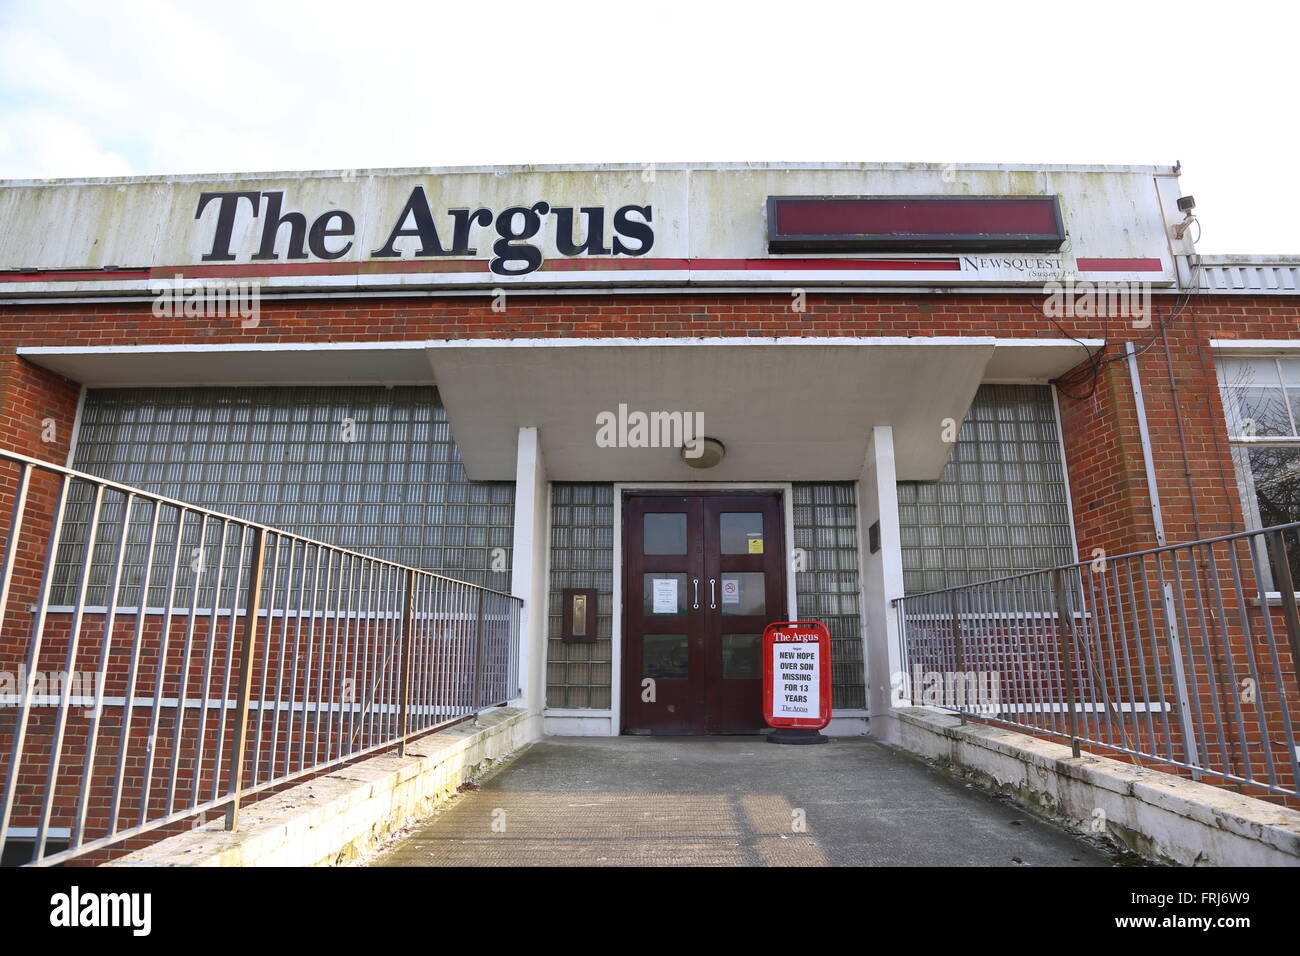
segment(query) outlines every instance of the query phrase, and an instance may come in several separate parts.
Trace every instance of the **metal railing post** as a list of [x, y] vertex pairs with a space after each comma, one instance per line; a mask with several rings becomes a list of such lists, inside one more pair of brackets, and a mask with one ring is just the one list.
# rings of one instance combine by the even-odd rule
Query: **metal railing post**
[[[1201, 780], [1201, 772], [1198, 768], [1202, 762], [1199, 736], [1196, 731], [1192, 708], [1194, 685], [1189, 683], [1178, 616], [1178, 611], [1172, 584], [1164, 581], [1160, 588], [1170, 663], [1186, 761], [1192, 768], [1192, 779]], [[1190, 629], [1186, 637], [1192, 641]]]
[[[948, 604], [954, 641], [956, 676], [957, 686], [965, 688], [965, 662], [962, 631], [956, 595], [956, 591], [948, 591]], [[968, 722], [964, 706], [958, 706], [961, 724], [964, 725]]]
[[[913, 706], [917, 706], [913, 696], [911, 673], [910, 640], [906, 622], [905, 601], [895, 598], [890, 601], [890, 609], [895, 618], [898, 660], [900, 665], [901, 687], [898, 692], [899, 700], [905, 699]], [[893, 695], [891, 695], [891, 708], [893, 705]]]
[[485, 591], [479, 588], [478, 594], [475, 642], [475, 656], [473, 686], [473, 709], [476, 711], [485, 704], [482, 685], [484, 667], [484, 646], [485, 638], [484, 629]]
[[247, 720], [252, 689], [253, 663], [256, 652], [257, 634], [265, 556], [265, 536], [263, 528], [257, 527], [254, 531], [244, 626], [242, 633], [238, 697], [233, 728], [234, 742], [229, 775], [229, 788], [231, 800], [226, 813], [225, 829], [234, 831], [237, 827], [243, 776], [243, 766], [247, 745]]
[[400, 699], [397, 756], [405, 757], [406, 740], [410, 732], [409, 709], [412, 660], [412, 646], [415, 582], [415, 570], [409, 569], [405, 573], [406, 587], [406, 598], [401, 629]]
[[1300, 687], [1300, 613], [1297, 609], [1295, 583], [1291, 572], [1287, 550], [1283, 538], [1283, 532], [1278, 531], [1269, 535], [1269, 546], [1273, 560], [1283, 614], [1291, 651], [1293, 668]]
[[1073, 651], [1075, 636], [1073, 617], [1066, 597], [1064, 579], [1060, 568], [1051, 570], [1051, 577], [1054, 607], [1057, 617], [1056, 634], [1062, 650], [1072, 755], [1075, 759], [1080, 757], [1077, 696], [1073, 660]]

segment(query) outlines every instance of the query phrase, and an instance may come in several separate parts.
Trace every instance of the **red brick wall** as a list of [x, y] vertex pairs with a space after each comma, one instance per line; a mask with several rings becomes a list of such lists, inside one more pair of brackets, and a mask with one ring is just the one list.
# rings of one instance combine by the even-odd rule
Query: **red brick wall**
[[[863, 294], [859, 295], [808, 295], [806, 311], [792, 312], [790, 294], [748, 294], [507, 296], [505, 312], [492, 312], [491, 298], [328, 300], [262, 304], [259, 326], [244, 330], [238, 318], [155, 318], [147, 304], [0, 307], [0, 348], [42, 345], [139, 345], [173, 343], [302, 342], [412, 340], [431, 338], [590, 336], [952, 335], [967, 334], [1059, 338], [1060, 332], [1042, 315], [1037, 296]], [[1102, 324], [1094, 321], [1071, 331], [1100, 335]]]
[[[288, 342], [343, 342], [487, 337], [874, 336], [990, 335], [1061, 338], [1063, 330], [1043, 316], [1038, 296], [874, 294], [808, 295], [806, 311], [794, 313], [790, 294], [509, 296], [505, 312], [493, 312], [488, 297], [435, 300], [382, 299], [264, 304], [257, 328], [242, 329], [238, 318], [154, 318], [147, 304], [0, 307], [1, 444], [57, 462], [67, 453], [77, 386], [11, 355], [9, 349], [25, 346]], [[1168, 346], [1182, 414], [1176, 414], [1163, 342], [1159, 341], [1139, 358], [1168, 539], [1173, 542], [1240, 529], [1242, 518], [1229, 460], [1209, 341], [1213, 338], [1300, 338], [1300, 300], [1290, 297], [1204, 295], [1193, 299], [1169, 325]], [[1085, 556], [1102, 546], [1111, 553], [1153, 545], [1152, 525], [1126, 362], [1108, 364], [1094, 393], [1086, 398], [1061, 397], [1063, 427], [1080, 547]], [[1121, 356], [1123, 340], [1148, 343], [1161, 314], [1150, 329], [1133, 329], [1119, 320], [1061, 320], [1066, 334], [1112, 340], [1109, 357]], [[52, 446], [40, 441], [41, 421], [49, 416], [57, 421], [59, 440]], [[1175, 297], [1156, 297], [1156, 307], [1167, 314]], [[1188, 453], [1185, 464], [1177, 428], [1181, 420]]]
[[1167, 542], [1174, 543], [1242, 531], [1244, 518], [1228, 445], [1224, 414], [1218, 390], [1210, 338], [1300, 338], [1300, 307], [1286, 321], [1276, 321], [1267, 307], [1245, 312], [1223, 297], [1188, 308], [1162, 337], [1151, 338], [1151, 332], [1125, 331], [1108, 352], [1118, 360], [1105, 366], [1093, 394], [1083, 398], [1061, 397], [1062, 420], [1081, 557], [1090, 557], [1097, 546], [1112, 554], [1155, 546], [1155, 536], [1128, 361], [1122, 359], [1124, 340], [1133, 340], [1137, 348], [1151, 345], [1137, 357]]
[[[67, 463], [80, 389], [79, 385], [16, 356], [11, 350], [0, 351], [0, 447], [59, 465]], [[46, 518], [53, 510], [57, 495], [57, 483], [49, 477], [34, 474], [29, 489], [20, 553], [16, 557], [10, 600], [11, 605], [27, 606], [37, 595], [43, 564], [40, 560], [51, 527]], [[0, 465], [0, 528], [7, 528], [12, 512], [20, 466], [6, 462]], [[0, 640], [0, 669], [13, 661], [16, 649], [12, 641]]]
[[[510, 296], [505, 312], [493, 312], [488, 297], [438, 300], [382, 299], [264, 304], [259, 327], [244, 329], [237, 319], [154, 318], [147, 304], [0, 307], [0, 445], [61, 464], [67, 453], [79, 386], [14, 356], [16, 347], [225, 343], [349, 342], [491, 337], [878, 336], [990, 335], [1021, 338], [1095, 337], [1111, 341], [1106, 358], [1120, 358], [1125, 340], [1147, 345], [1162, 316], [1147, 330], [1099, 319], [1064, 321], [1062, 329], [1043, 316], [1038, 297], [999, 295], [808, 294], [806, 311], [793, 312], [789, 294]], [[1159, 338], [1139, 359], [1167, 535], [1170, 543], [1241, 530], [1242, 518], [1215, 379], [1210, 339], [1300, 339], [1300, 298], [1260, 296], [1203, 296], [1193, 299], [1168, 327], [1167, 342]], [[1060, 396], [1063, 435], [1081, 557], [1089, 559], [1099, 546], [1112, 555], [1155, 545], [1127, 362], [1119, 359], [1104, 366], [1093, 389], [1079, 381]], [[35, 565], [21, 569], [14, 598], [29, 600], [40, 570]], [[50, 417], [56, 422], [56, 441], [41, 441], [42, 421]], [[7, 516], [12, 484], [0, 485], [0, 515]], [[1156, 304], [1166, 311], [1175, 299], [1161, 297]], [[1288, 658], [1283, 667], [1294, 681], [1294, 669]]]
[[65, 464], [69, 451], [80, 386], [56, 374], [17, 357], [9, 348], [0, 353], [0, 446], [59, 465]]

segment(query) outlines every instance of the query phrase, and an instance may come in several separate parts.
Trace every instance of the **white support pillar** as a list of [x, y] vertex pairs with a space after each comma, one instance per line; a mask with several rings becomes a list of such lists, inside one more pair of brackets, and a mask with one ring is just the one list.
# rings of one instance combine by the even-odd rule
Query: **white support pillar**
[[538, 429], [534, 427], [521, 427], [518, 434], [511, 586], [513, 594], [525, 600], [520, 643], [520, 676], [523, 695], [520, 704], [531, 712], [530, 720], [536, 720], [535, 732], [541, 734], [545, 690], [544, 667], [546, 631], [548, 528], [548, 485]]
[[[903, 670], [898, 639], [897, 617], [889, 601], [903, 595], [903, 575], [896, 486], [896, 474], [892, 426], [873, 427], [857, 489], [860, 540], [862, 589], [864, 598], [863, 616], [866, 693], [871, 735], [879, 739], [898, 743], [898, 729], [891, 710], [895, 684]], [[880, 548], [874, 555], [870, 550], [869, 530], [878, 520]]]

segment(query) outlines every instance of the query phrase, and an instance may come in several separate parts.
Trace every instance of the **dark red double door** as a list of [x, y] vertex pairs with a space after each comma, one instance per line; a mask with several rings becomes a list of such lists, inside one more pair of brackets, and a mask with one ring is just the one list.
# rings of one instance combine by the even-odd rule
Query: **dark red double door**
[[624, 500], [623, 665], [623, 730], [633, 733], [676, 734], [745, 734], [765, 730], [761, 709], [761, 636], [768, 621], [786, 619], [785, 552], [780, 494], [755, 494], [633, 495]]

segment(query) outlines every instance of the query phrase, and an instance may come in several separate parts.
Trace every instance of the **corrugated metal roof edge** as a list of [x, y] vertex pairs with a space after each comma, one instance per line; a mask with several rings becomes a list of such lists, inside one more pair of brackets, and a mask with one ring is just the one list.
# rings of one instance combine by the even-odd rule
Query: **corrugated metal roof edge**
[[1193, 257], [1192, 264], [1199, 267], [1196, 284], [1202, 292], [1225, 294], [1261, 294], [1300, 295], [1300, 255], [1215, 255]]
[[1205, 267], [1228, 266], [1285, 266], [1289, 267], [1300, 266], [1300, 253], [1293, 254], [1234, 254], [1198, 255], [1195, 260]]

